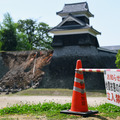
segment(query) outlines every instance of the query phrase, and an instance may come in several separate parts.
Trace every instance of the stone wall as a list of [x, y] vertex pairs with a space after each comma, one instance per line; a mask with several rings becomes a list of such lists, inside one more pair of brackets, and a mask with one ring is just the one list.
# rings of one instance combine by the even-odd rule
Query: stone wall
[[2, 53], [0, 53], [0, 80], [9, 70], [9, 68], [5, 63], [2, 56]]
[[[45, 74], [40, 86], [42, 88], [67, 88], [72, 89], [73, 87], [74, 78], [76, 62], [79, 58], [82, 62], [83, 68], [116, 68], [115, 63], [115, 56], [116, 54], [109, 52], [101, 51], [96, 48], [97, 47], [91, 46], [67, 46], [63, 47], [59, 47], [55, 48], [55, 49], [52, 60], [50, 65], [49, 65], [44, 68]], [[105, 89], [104, 82], [104, 78], [103, 73], [84, 73], [84, 76], [86, 88], [88, 90], [101, 90]]]
[[[75, 71], [76, 62], [79, 58], [82, 62], [83, 69], [84, 68], [116, 68], [115, 64], [116, 54], [109, 52], [98, 50], [96, 47], [92, 46], [67, 46], [59, 48], [61, 47], [56, 48], [53, 54], [53, 56], [50, 64], [43, 63], [45, 64], [41, 66], [42, 61], [48, 61], [44, 59], [47, 55], [48, 57], [50, 53], [46, 51], [43, 52], [37, 51], [41, 54], [38, 54], [37, 59], [37, 66], [36, 76], [33, 77], [33, 62], [31, 62], [31, 60], [36, 52], [36, 51], [13, 52], [0, 53], [0, 87], [7, 85], [6, 88], [9, 88], [8, 84], [15, 88], [26, 89], [31, 87], [35, 85], [35, 84], [40, 88], [65, 88], [72, 89], [73, 87]], [[105, 88], [104, 83], [104, 78], [103, 73], [84, 73], [85, 84], [87, 90], [102, 90]], [[14, 82], [18, 84], [18, 86], [12, 86]], [[45, 73], [44, 75], [43, 77], [43, 73]], [[24, 86], [24, 88], [22, 87], [20, 86]]]

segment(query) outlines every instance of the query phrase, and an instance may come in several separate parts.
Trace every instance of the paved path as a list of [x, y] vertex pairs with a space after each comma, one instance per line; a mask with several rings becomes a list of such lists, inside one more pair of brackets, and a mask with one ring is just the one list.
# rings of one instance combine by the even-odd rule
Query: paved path
[[[10, 106], [17, 103], [17, 104], [26, 103], [33, 103], [37, 104], [38, 103], [49, 102], [53, 101], [52, 102], [60, 103], [61, 104], [70, 103], [72, 99], [72, 97], [68, 96], [0, 96], [0, 108], [7, 107], [5, 106]], [[103, 103], [107, 102], [107, 98], [105, 97], [87, 97], [88, 105], [90, 106], [94, 106], [99, 105]]]

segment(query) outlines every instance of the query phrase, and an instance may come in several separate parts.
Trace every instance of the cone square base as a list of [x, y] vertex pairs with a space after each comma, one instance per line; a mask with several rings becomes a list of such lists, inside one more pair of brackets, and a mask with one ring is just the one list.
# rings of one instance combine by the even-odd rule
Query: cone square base
[[91, 115], [99, 113], [97, 112], [99, 111], [94, 111], [82, 112], [76, 112], [68, 110], [64, 110], [59, 113], [69, 114], [72, 114], [77, 115], [86, 116], [86, 117]]

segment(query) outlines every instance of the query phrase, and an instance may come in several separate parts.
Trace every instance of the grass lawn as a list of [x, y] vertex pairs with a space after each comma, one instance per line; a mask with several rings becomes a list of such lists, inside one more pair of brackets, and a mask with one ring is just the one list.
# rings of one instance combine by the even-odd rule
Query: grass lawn
[[[27, 96], [36, 95], [42, 95], [57, 96], [72, 96], [72, 94], [73, 90], [69, 89], [31, 89], [33, 88], [25, 90], [24, 90], [14, 94], [15, 95], [29, 95]], [[105, 90], [94, 90], [92, 91], [88, 91], [86, 92], [88, 97], [99, 97], [97, 96], [102, 97], [106, 97]]]
[[93, 115], [89, 117], [84, 118], [81, 116], [77, 115], [61, 114], [60, 111], [62, 110], [66, 110], [70, 109], [71, 105], [70, 103], [63, 104], [63, 105], [52, 102], [48, 103], [46, 103], [40, 104], [40, 103], [36, 105], [34, 104], [30, 105], [30, 104], [19, 105], [17, 104], [11, 107], [7, 107], [2, 109], [0, 109], [0, 119], [3, 120], [14, 120], [14, 119], [18, 120], [22, 118], [26, 119], [30, 119], [32, 118], [34, 120], [40, 119], [43, 120], [59, 120], [76, 119], [80, 120], [83, 119], [88, 119], [95, 120], [100, 119], [104, 120], [108, 119], [108, 120], [112, 118], [113, 119], [120, 118], [120, 107], [107, 103], [101, 105], [96, 107], [89, 107], [89, 110], [97, 110], [100, 112], [96, 115]]

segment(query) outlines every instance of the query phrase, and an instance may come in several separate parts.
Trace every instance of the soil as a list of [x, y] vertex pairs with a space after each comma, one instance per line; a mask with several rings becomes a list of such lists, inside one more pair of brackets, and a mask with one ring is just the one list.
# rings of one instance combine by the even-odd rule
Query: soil
[[[7, 116], [4, 116], [0, 117], [1, 120], [5, 119], [6, 118], [8, 120], [49, 120], [45, 117], [47, 116], [38, 116], [24, 115], [11, 115]], [[65, 119], [68, 120], [120, 120], [120, 119], [119, 115], [116, 119], [114, 119], [107, 117], [102, 117], [98, 115], [94, 115], [94, 116], [85, 117], [79, 116], [78, 118], [72, 119]]]
[[0, 79], [0, 92], [6, 92], [7, 95], [10, 92], [17, 92], [22, 90], [27, 89], [31, 87], [35, 88], [38, 87], [41, 81], [44, 74], [44, 73], [41, 69], [45, 66], [50, 63], [50, 60], [52, 56], [52, 51], [48, 50], [50, 51], [32, 51], [14, 52], [4, 52], [2, 53], [2, 57], [5, 65], [9, 67], [9, 71]]

